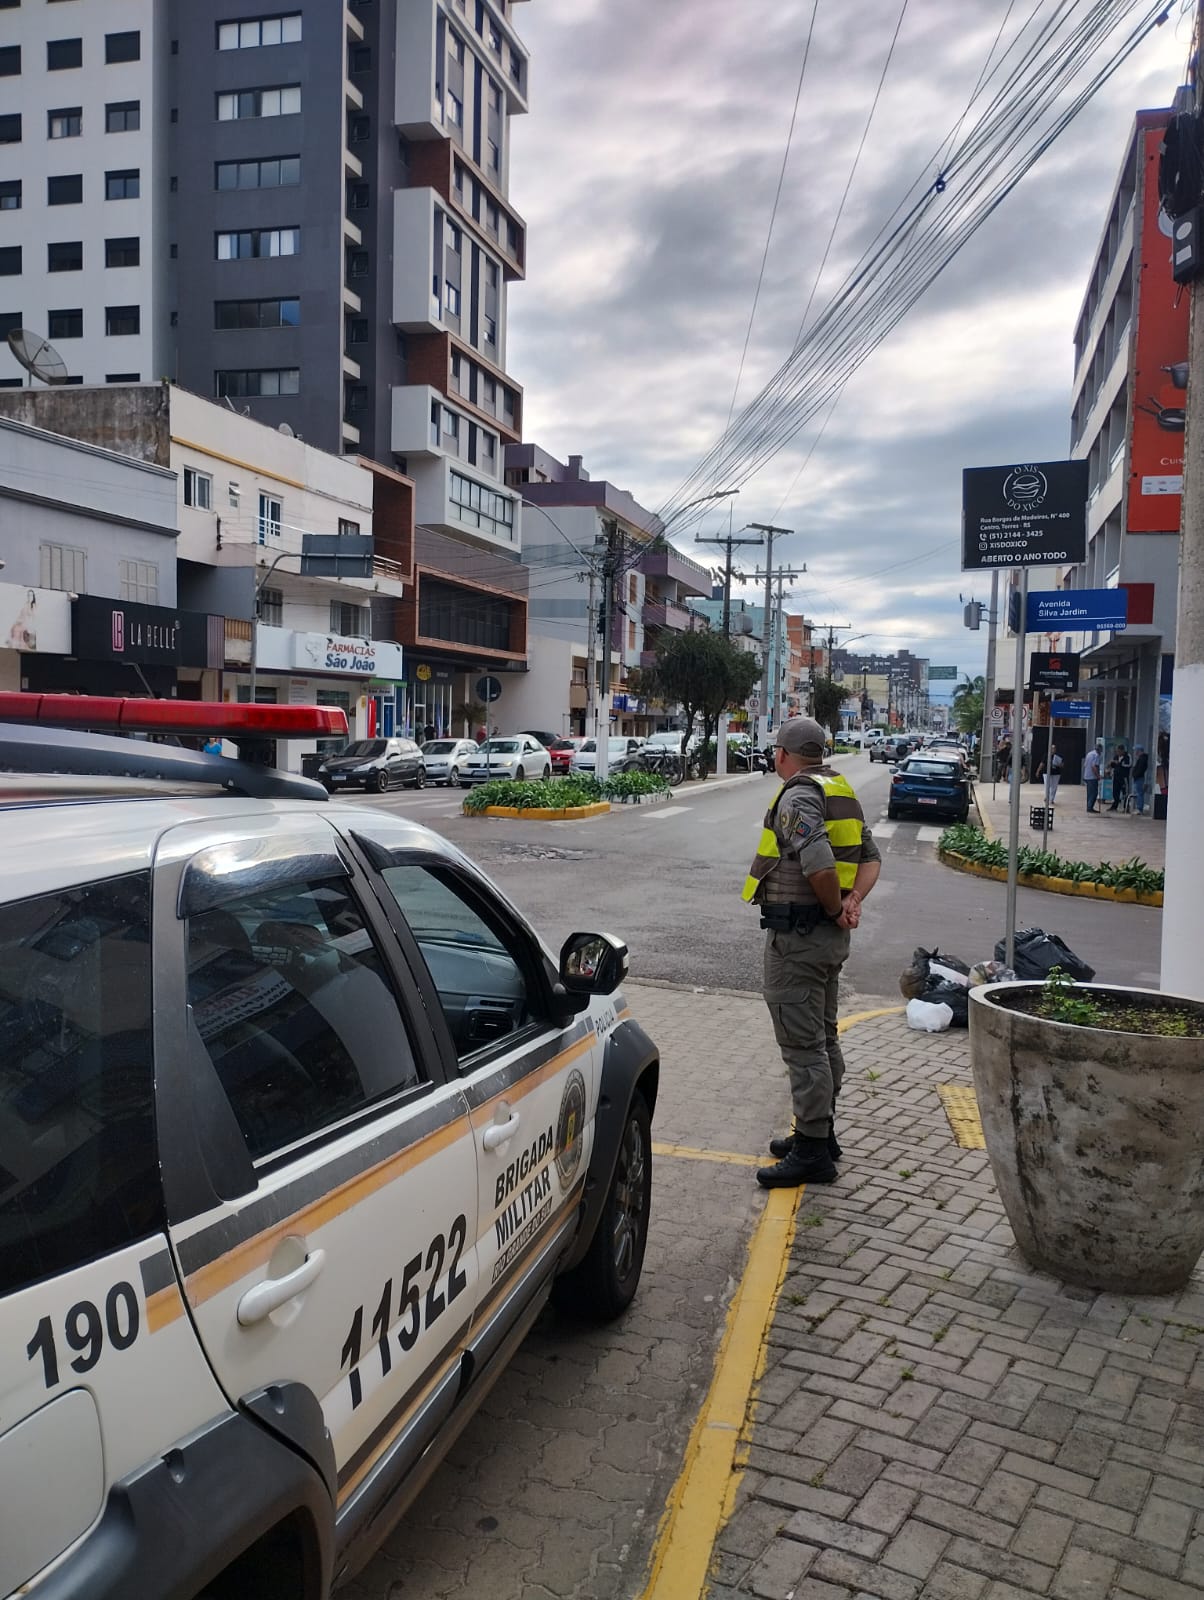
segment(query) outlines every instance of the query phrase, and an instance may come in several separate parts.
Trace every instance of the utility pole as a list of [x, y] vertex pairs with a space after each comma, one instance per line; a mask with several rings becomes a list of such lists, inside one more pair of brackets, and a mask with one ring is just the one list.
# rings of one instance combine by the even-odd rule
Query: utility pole
[[[1204, 476], [1199, 463], [1200, 440], [1204, 437], [1204, 278], [1196, 277], [1191, 287], [1191, 322], [1179, 560], [1179, 583], [1174, 659], [1174, 725], [1180, 732], [1174, 747], [1174, 785], [1167, 779], [1166, 861], [1168, 865], [1162, 914], [1161, 987], [1168, 992], [1204, 999], [1204, 979], [1198, 958], [1204, 924], [1204, 855], [1197, 846], [1199, 803], [1204, 781], [1204, 742], [1198, 735], [1204, 723]], [[1204, 103], [1204, 82], [1197, 73], [1193, 87], [1197, 112]], [[1196, 46], [1204, 35], [1204, 0], [1200, 0], [1196, 22]]]
[[756, 742], [762, 746], [766, 743], [768, 730], [770, 689], [770, 640], [769, 627], [772, 602], [773, 542], [776, 535], [785, 536], [794, 533], [793, 529], [773, 525], [750, 523], [749, 528], [765, 536], [766, 555], [764, 577], [765, 581], [764, 602], [765, 624], [762, 655], [762, 682], [763, 708], [758, 717], [759, 737]]
[[591, 561], [588, 572], [589, 592], [588, 598], [587, 647], [588, 651], [586, 677], [587, 700], [584, 726], [586, 737], [597, 735], [596, 707], [596, 689], [597, 601], [597, 564]]
[[701, 536], [696, 537], [696, 544], [711, 544], [723, 546], [725, 550], [722, 619], [722, 632], [725, 639], [730, 638], [731, 591], [733, 572], [733, 548], [741, 546], [760, 546], [765, 541], [759, 536], [754, 539], [740, 537], [732, 533], [730, 529], [726, 536], [705, 537]]
[[595, 775], [600, 781], [607, 777], [610, 710], [610, 681], [612, 638], [614, 630], [616, 573], [621, 565], [623, 538], [616, 521], [612, 519], [605, 523], [605, 551], [602, 564], [601, 627], [601, 664], [598, 701], [598, 727], [595, 739]]
[[980, 781], [986, 783], [994, 777], [994, 756], [993, 743], [994, 727], [993, 716], [996, 691], [996, 659], [999, 610], [999, 568], [993, 568], [991, 576], [991, 590], [988, 638], [984, 689], [979, 772]]
[[766, 693], [765, 710], [775, 730], [780, 726], [780, 652], [782, 623], [784, 615], [783, 602], [784, 584], [803, 576], [807, 570], [805, 564], [797, 570], [783, 565], [774, 570], [768, 564], [765, 570], [756, 569], [750, 576], [755, 581], [765, 580], [767, 595], [772, 595], [773, 584], [777, 585], [776, 611], [771, 600], [766, 609], [766, 668], [765, 675]]

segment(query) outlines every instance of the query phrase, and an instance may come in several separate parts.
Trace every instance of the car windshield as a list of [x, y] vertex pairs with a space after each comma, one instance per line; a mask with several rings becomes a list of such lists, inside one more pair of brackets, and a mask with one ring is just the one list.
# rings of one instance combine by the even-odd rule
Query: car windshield
[[596, 751], [596, 742], [592, 739], [585, 739], [580, 745], [578, 753], [592, 753]]
[[628, 748], [628, 738], [619, 737], [608, 739], [608, 747], [609, 751], [614, 752], [625, 753]]
[[383, 755], [386, 749], [386, 740], [362, 740], [352, 741], [340, 753], [341, 757], [364, 759], [376, 757]]
[[568, 750], [574, 750], [577, 746], [577, 742], [575, 739], [566, 737], [557, 739], [550, 748], [557, 751]]
[[422, 746], [423, 755], [442, 755], [452, 753], [455, 749], [458, 741], [448, 739], [427, 741]]
[[479, 747], [478, 754], [510, 754], [517, 753], [519, 749], [519, 741], [515, 739], [491, 739], [486, 741]]
[[926, 759], [922, 760], [912, 759], [905, 763], [904, 768], [905, 772], [948, 777], [958, 775], [957, 766], [952, 762]]
[[681, 731], [663, 731], [652, 734], [646, 742], [650, 745], [674, 748], [679, 747], [682, 739]]

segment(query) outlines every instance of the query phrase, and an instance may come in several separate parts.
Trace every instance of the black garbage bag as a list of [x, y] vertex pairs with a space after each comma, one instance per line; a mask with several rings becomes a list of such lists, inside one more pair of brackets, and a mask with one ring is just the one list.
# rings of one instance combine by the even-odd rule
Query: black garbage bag
[[969, 989], [949, 981], [934, 977], [925, 988], [921, 997], [925, 1003], [943, 1003], [949, 1006], [952, 1013], [950, 1026], [954, 1028], [968, 1028], [969, 1002]]
[[[935, 948], [931, 951], [918, 946], [913, 953], [912, 963], [899, 977], [900, 990], [906, 999], [920, 998], [927, 1002], [948, 1004], [953, 1014], [951, 1027], [968, 1027], [968, 966], [957, 957], [950, 956]], [[966, 976], [967, 984], [959, 984], [953, 974]]]
[[[1013, 965], [1018, 980], [1043, 981], [1054, 967], [1059, 967], [1074, 982], [1089, 982], [1095, 977], [1095, 969], [1081, 958], [1056, 934], [1048, 934], [1043, 930], [1035, 927], [1017, 932], [1015, 938], [1015, 955]], [[1001, 961], [1005, 958], [1006, 940], [999, 940], [995, 947], [995, 958]]]

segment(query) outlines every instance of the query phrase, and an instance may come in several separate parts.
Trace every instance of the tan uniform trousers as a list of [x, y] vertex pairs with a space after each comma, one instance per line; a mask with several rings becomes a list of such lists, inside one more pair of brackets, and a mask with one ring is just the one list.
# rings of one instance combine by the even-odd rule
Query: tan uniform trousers
[[839, 972], [850, 950], [850, 932], [827, 919], [808, 933], [768, 931], [764, 951], [764, 995], [790, 1083], [796, 1131], [809, 1138], [826, 1138], [835, 1096], [839, 1093], [845, 1071], [837, 1030]]

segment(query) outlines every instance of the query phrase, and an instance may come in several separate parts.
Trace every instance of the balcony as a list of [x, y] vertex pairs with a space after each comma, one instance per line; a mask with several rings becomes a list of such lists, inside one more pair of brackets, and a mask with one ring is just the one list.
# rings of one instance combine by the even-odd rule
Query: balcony
[[675, 581], [686, 594], [702, 598], [710, 597], [712, 582], [710, 570], [691, 560], [671, 546], [657, 550], [651, 551], [640, 559], [639, 569], [647, 577], [661, 577]]
[[666, 627], [675, 632], [689, 631], [691, 624], [691, 615], [687, 608], [670, 603], [651, 603], [643, 605], [642, 618], [645, 627]]

